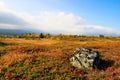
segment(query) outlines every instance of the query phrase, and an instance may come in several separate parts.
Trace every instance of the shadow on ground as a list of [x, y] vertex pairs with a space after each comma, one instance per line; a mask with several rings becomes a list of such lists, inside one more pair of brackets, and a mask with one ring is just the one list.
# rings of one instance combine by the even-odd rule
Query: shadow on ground
[[8, 45], [8, 44], [1, 42], [0, 41], [0, 46], [4, 46]]
[[110, 60], [108, 60], [100, 59], [100, 63], [97, 68], [100, 70], [105, 70], [109, 67], [113, 66], [115, 62], [116, 61]]

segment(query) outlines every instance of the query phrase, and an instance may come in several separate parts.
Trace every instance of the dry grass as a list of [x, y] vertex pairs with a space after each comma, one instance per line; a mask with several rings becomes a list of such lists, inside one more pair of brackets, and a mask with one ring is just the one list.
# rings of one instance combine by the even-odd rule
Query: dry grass
[[29, 38], [29, 40], [17, 38], [7, 38], [0, 40], [6, 43], [13, 44], [21, 44], [26, 45], [24, 44], [29, 45], [50, 45], [55, 44], [59, 41], [55, 40], [48, 39], [44, 39], [38, 40], [40, 39], [36, 40], [30, 40]]
[[[29, 79], [33, 80], [34, 79], [43, 79], [43, 80], [47, 79], [54, 80], [52, 79], [65, 80], [77, 79], [86, 80], [119, 80], [120, 78], [120, 38], [109, 38], [111, 39], [103, 38], [91, 37], [90, 39], [89, 37], [82, 40], [62, 40], [42, 39], [30, 40], [15, 38], [7, 38], [1, 39], [1, 41], [9, 45], [4, 46], [0, 46], [0, 49], [1, 51], [5, 49], [8, 51], [0, 57], [0, 79], [7, 80], [14, 80], [25, 79], [23, 80]], [[84, 47], [93, 49], [99, 51], [101, 56], [102, 56], [103, 62], [100, 64], [103, 65], [99, 68], [101, 69], [89, 70], [83, 70], [72, 67], [69, 63], [68, 59], [73, 53], [76, 47]]]

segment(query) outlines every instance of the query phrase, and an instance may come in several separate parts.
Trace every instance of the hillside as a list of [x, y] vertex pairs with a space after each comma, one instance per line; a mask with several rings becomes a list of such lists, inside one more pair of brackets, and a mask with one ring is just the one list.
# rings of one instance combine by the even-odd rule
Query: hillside
[[[47, 37], [41, 38], [19, 38], [15, 37], [11, 38], [0, 38], [0, 80], [47, 80], [94, 80], [119, 80], [120, 78], [120, 45], [120, 38], [118, 37], [100, 37], [86, 36], [76, 37], [68, 36], [60, 37], [60, 34], [58, 38], [58, 36]], [[81, 47], [90, 48], [94, 50], [96, 50], [100, 52], [100, 55], [103, 60], [101, 69], [87, 70], [79, 69], [74, 67], [69, 63], [69, 59], [73, 53], [73, 52], [77, 47]]]

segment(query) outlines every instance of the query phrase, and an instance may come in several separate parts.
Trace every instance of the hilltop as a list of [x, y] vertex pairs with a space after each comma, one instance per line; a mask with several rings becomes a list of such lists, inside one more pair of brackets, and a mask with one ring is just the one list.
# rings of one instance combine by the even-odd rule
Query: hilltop
[[[120, 78], [120, 54], [119, 56], [120, 50], [120, 46], [119, 48], [120, 42], [120, 38], [118, 37], [106, 36], [108, 37], [102, 36], [86, 36], [66, 35], [53, 35], [55, 36], [48, 34], [24, 34], [22, 35], [3, 35], [0, 39], [0, 79], [3, 80], [11, 80], [9, 79], [16, 80], [22, 79], [33, 80], [38, 79], [45, 80], [49, 79], [50, 80], [54, 80], [52, 79], [59, 80], [72, 80], [70, 79], [93, 80], [97, 79], [99, 80], [106, 79], [111, 80], [109, 79], [115, 80], [113, 79], [119, 80]], [[83, 47], [88, 48], [99, 51], [101, 58], [105, 61], [103, 61], [101, 69], [87, 70], [79, 69], [74, 67], [69, 63], [69, 59], [73, 53], [76, 47]]]

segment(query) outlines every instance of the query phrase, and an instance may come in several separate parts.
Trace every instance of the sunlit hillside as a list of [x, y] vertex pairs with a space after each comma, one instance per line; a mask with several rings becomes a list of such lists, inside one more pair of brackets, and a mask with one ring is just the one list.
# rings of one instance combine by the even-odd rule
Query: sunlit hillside
[[[63, 34], [58, 35], [42, 34], [25, 34], [23, 35], [14, 35], [16, 36], [8, 35], [1, 35], [0, 40], [0, 80], [119, 80], [120, 78], [120, 37], [116, 37], [108, 36], [106, 37], [102, 35], [98, 36], [87, 36], [67, 35], [61, 35]], [[73, 54], [74, 50], [78, 47], [82, 47], [89, 48], [96, 50], [100, 52], [101, 59], [103, 60], [100, 68], [98, 68], [91, 70], [84, 69], [79, 69], [74, 67], [69, 63], [69, 59]]]

